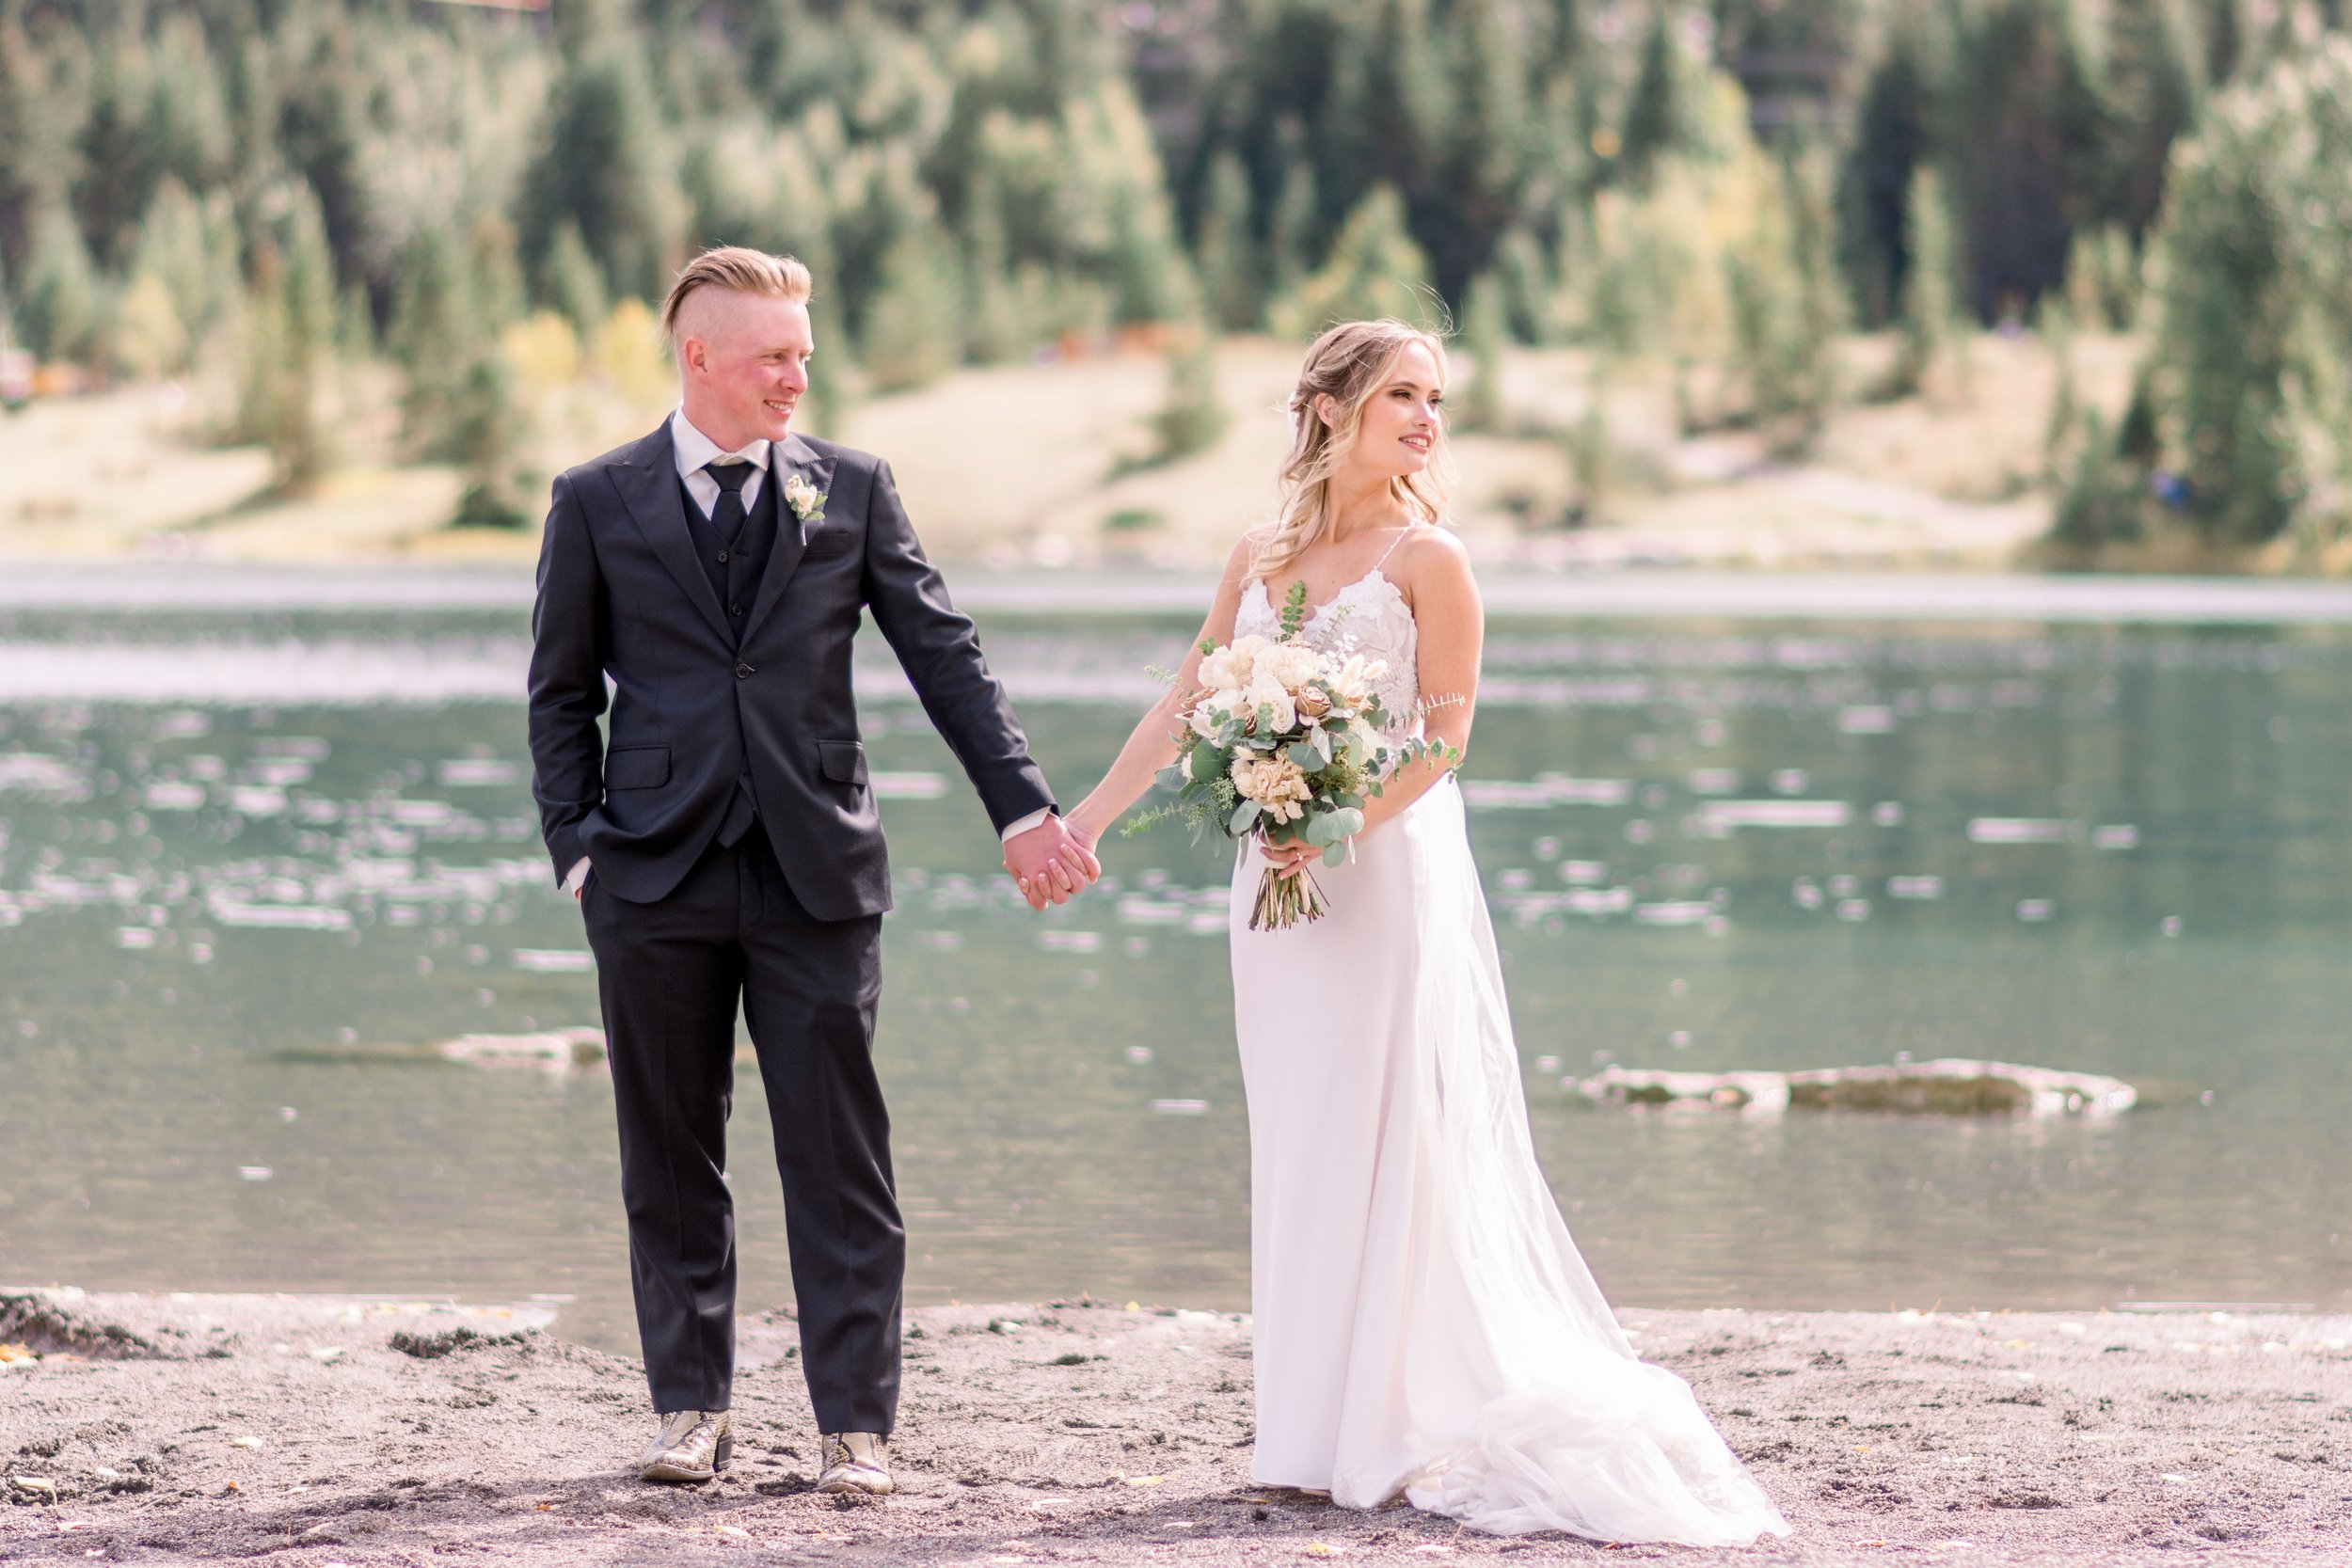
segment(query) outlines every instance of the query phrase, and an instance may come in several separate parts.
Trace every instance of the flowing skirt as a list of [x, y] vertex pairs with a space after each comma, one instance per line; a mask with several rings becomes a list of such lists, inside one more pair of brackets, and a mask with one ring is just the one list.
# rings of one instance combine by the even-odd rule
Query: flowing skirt
[[1468, 843], [1461, 795], [1450, 778], [1359, 845], [1352, 863], [1316, 870], [1329, 911], [1321, 920], [1273, 933], [1247, 925], [1264, 863], [1253, 848], [1240, 854], [1232, 893], [1232, 953], [1238, 1036], [1251, 1130], [1257, 1482], [1329, 1491], [1339, 1504], [1373, 1508], [1395, 1497], [1495, 1534], [1556, 1528], [1597, 1540], [1732, 1544], [1788, 1527], [1716, 1433], [1679, 1376], [1638, 1360], [1569, 1236], [1534, 1159], [1493, 931]]

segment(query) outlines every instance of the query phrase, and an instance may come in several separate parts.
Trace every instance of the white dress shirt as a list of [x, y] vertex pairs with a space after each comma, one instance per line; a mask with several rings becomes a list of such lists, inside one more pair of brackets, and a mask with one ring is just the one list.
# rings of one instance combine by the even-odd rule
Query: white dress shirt
[[754, 466], [741, 490], [741, 499], [747, 516], [755, 503], [771, 463], [771, 442], [758, 438], [731, 452], [719, 446], [692, 424], [680, 408], [674, 413], [669, 422], [677, 470], [686, 489], [707, 519], [714, 514], [721, 487], [705, 469], [714, 459], [734, 456]]
[[[742, 488], [741, 500], [747, 515], [756, 500], [771, 462], [772, 442], [758, 438], [729, 453], [688, 420], [682, 407], [675, 411], [669, 421], [676, 469], [687, 491], [707, 519], [714, 514], [721, 488], [706, 469], [714, 459], [732, 455], [753, 466]], [[1049, 808], [1028, 814], [1002, 830], [1000, 843], [1042, 825], [1055, 813]], [[591, 866], [589, 857], [581, 857], [569, 871], [563, 886], [577, 897], [582, 890]]]

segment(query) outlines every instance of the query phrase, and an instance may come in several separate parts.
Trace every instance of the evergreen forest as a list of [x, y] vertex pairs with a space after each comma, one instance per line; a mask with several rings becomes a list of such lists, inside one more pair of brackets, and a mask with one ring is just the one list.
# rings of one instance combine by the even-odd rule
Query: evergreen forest
[[[1346, 314], [1405, 314], [1460, 334], [1472, 364], [1497, 364], [1506, 345], [1582, 345], [1597, 366], [1668, 365], [1687, 423], [1760, 426], [1795, 453], [1841, 399], [1906, 397], [1960, 373], [1978, 331], [2133, 333], [2139, 365], [2127, 408], [2053, 411], [2058, 538], [2087, 550], [2175, 526], [2222, 546], [2346, 531], [2352, 490], [2352, 48], [2341, 0], [555, 0], [548, 10], [416, 0], [0, 0], [0, 328], [8, 342], [92, 380], [183, 375], [199, 362], [236, 368], [223, 437], [266, 445], [282, 487], [299, 492], [333, 459], [326, 429], [358, 366], [381, 378], [404, 455], [464, 471], [464, 522], [525, 522], [546, 480], [517, 467], [518, 379], [596, 372], [658, 385], [649, 308], [694, 248], [733, 242], [800, 255], [818, 277], [819, 404], [922, 386], [960, 365], [1018, 362], [1129, 335], [1173, 347], [1167, 449], [1209, 439], [1215, 420], [1184, 405], [1220, 334], [1305, 335]], [[1886, 370], [1861, 386], [1838, 372], [1834, 345], [1857, 331], [1892, 341]], [[1502, 417], [1475, 382], [1458, 400], [1466, 422]]]

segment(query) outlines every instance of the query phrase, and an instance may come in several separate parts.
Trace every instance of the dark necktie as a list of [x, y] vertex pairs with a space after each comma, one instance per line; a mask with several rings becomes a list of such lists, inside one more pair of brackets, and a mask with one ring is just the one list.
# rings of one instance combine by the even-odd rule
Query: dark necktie
[[[710, 519], [712, 534], [719, 543], [718, 561], [724, 568], [729, 615], [739, 638], [741, 615], [754, 585], [749, 582], [748, 563], [742, 560], [743, 532], [748, 519], [741, 492], [755, 467], [751, 462], [720, 460], [705, 465], [705, 471], [720, 488]], [[717, 838], [722, 847], [731, 847], [741, 840], [755, 818], [756, 807], [748, 770], [740, 778]]]

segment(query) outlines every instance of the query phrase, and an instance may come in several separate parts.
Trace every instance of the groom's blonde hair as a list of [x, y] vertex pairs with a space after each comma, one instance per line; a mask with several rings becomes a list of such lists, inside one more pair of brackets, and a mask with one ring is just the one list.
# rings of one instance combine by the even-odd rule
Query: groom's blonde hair
[[807, 266], [798, 260], [741, 246], [720, 246], [704, 251], [681, 269], [665, 300], [661, 317], [664, 333], [675, 346], [679, 314], [689, 297], [699, 289], [708, 287], [796, 302], [806, 302], [813, 294], [813, 277]]

